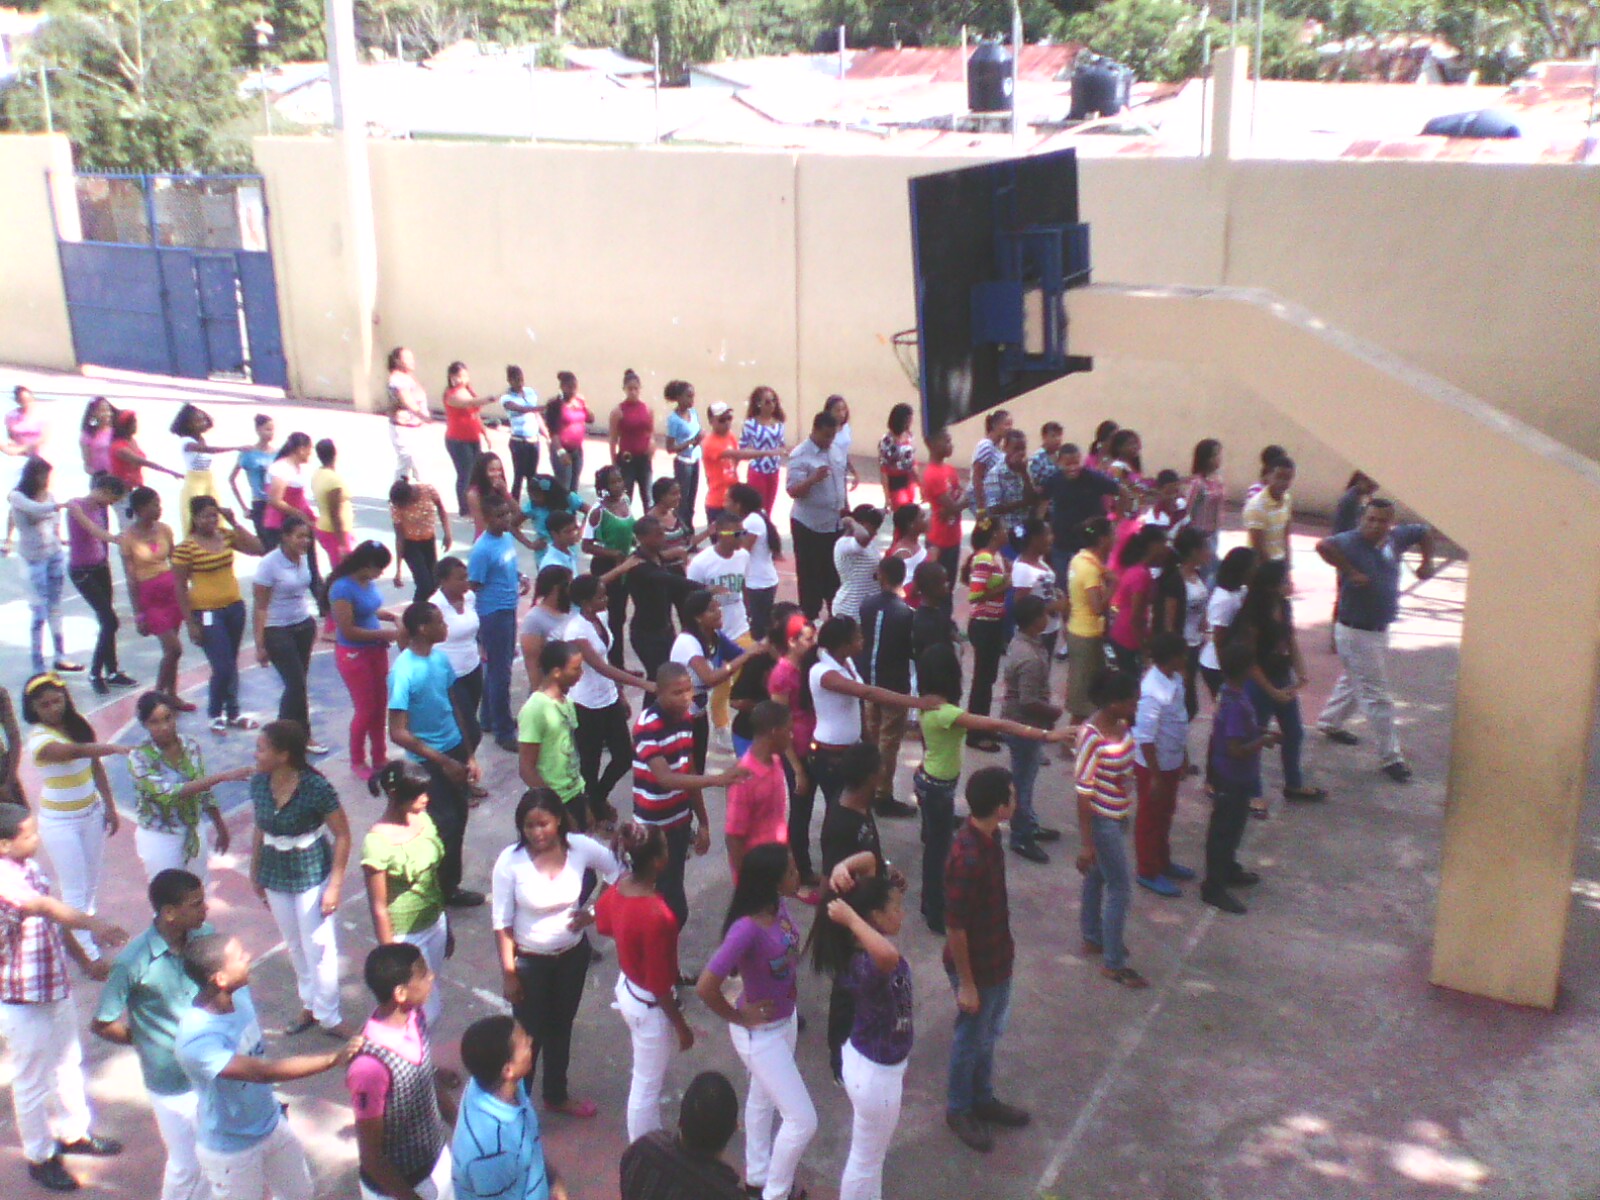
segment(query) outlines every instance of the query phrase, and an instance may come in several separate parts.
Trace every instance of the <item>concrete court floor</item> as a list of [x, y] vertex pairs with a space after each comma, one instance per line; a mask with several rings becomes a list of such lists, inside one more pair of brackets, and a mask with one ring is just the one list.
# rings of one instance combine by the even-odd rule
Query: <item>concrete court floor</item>
[[[1076, 955], [1077, 880], [1071, 832], [1046, 867], [1008, 858], [1019, 962], [1011, 1023], [999, 1056], [1000, 1093], [1036, 1114], [1030, 1130], [1002, 1136], [992, 1156], [971, 1154], [943, 1128], [942, 1101], [953, 1003], [938, 963], [939, 941], [911, 919], [901, 942], [916, 971], [918, 1038], [886, 1181], [885, 1196], [1163, 1200], [1273, 1200], [1474, 1196], [1563, 1200], [1600, 1194], [1591, 1137], [1600, 1109], [1588, 1067], [1599, 1051], [1600, 854], [1593, 805], [1586, 812], [1562, 1002], [1554, 1014], [1511, 1008], [1429, 987], [1426, 976], [1465, 566], [1454, 562], [1434, 580], [1408, 589], [1391, 665], [1416, 782], [1397, 788], [1377, 774], [1367, 746], [1346, 750], [1309, 737], [1308, 770], [1333, 793], [1329, 804], [1282, 809], [1248, 829], [1244, 859], [1266, 876], [1243, 919], [1136, 890], [1128, 932], [1133, 961], [1153, 982], [1148, 992], [1120, 991]], [[591, 974], [575, 1040], [573, 1087], [601, 1108], [595, 1121], [546, 1120], [547, 1152], [578, 1200], [614, 1198], [630, 1055], [619, 1017], [609, 1008], [616, 961], [610, 948]], [[145, 1199], [157, 1195], [161, 1155], [132, 1054], [83, 1035], [100, 1127], [129, 1144], [121, 1160], [89, 1162], [80, 1172], [96, 1193]], [[389, 449], [381, 422], [344, 411], [273, 404], [280, 436], [299, 427], [340, 441], [363, 530], [385, 537]], [[254, 987], [269, 1030], [294, 1012], [293, 979], [268, 914], [249, 891], [237, 852], [213, 862], [212, 921], [242, 935], [260, 957]], [[800, 1176], [814, 1197], [832, 1200], [849, 1141], [849, 1101], [828, 1079], [822, 1041], [826, 985], [805, 977], [800, 1008], [813, 1019], [800, 1058], [822, 1121]], [[353, 1136], [341, 1081], [332, 1074], [285, 1087], [292, 1118], [317, 1167], [319, 1197], [353, 1197]], [[439, 1058], [471, 1019], [501, 1008], [486, 908], [460, 917], [458, 955], [445, 974]], [[325, 647], [313, 663], [314, 725], [335, 751], [321, 766], [339, 786], [358, 838], [379, 807], [349, 775], [343, 735], [349, 703]], [[1337, 671], [1325, 628], [1331, 579], [1310, 550], [1314, 529], [1296, 536], [1302, 634], [1312, 680], [1304, 708], [1311, 722]], [[482, 753], [492, 794], [469, 827], [468, 881], [484, 887], [495, 855], [510, 839], [509, 814], [519, 790], [513, 759], [489, 745]], [[707, 958], [729, 889], [720, 846], [690, 865], [691, 917], [682, 954], [691, 969]], [[347, 1017], [357, 1019], [369, 1008], [357, 965], [372, 941], [358, 870], [351, 871], [339, 917]], [[19, 570], [0, 565], [0, 678], [15, 690], [26, 674], [26, 589]], [[146, 917], [142, 873], [125, 829], [108, 856], [100, 909], [135, 930]], [[671, 1070], [668, 1106], [695, 1071], [714, 1066], [745, 1086], [724, 1030], [696, 1003], [689, 1009], [701, 1042]], [[71, 439], [80, 404], [67, 397], [53, 402], [59, 497], [76, 494], [81, 480]], [[131, 695], [103, 704], [83, 685], [74, 691], [102, 734], [135, 741]], [[1193, 785], [1185, 785], [1173, 841], [1180, 859], [1197, 862], [1206, 811]], [[27, 1195], [9, 1109], [0, 1118], [0, 1195]], [[175, 399], [142, 399], [147, 453], [176, 460], [166, 429]], [[1063, 766], [1040, 778], [1041, 813], [1070, 830], [1070, 784]], [[188, 725], [216, 766], [247, 762], [247, 736], [214, 737], [193, 717]], [[214, 399], [219, 442], [248, 440], [249, 416], [264, 405]], [[915, 821], [883, 825], [892, 859], [913, 869], [920, 856]], [[121, 638], [128, 670], [145, 681], [154, 675], [153, 644], [128, 626]], [[245, 672], [245, 708], [273, 712], [277, 678], [252, 666]], [[86, 658], [93, 621], [69, 588], [69, 649]], [[40, 391], [78, 396], [105, 387], [71, 377], [38, 378]], [[187, 694], [203, 698], [204, 662], [191, 646], [182, 663]], [[312, 1034], [268, 1041], [272, 1055], [322, 1046]], [[235, 845], [247, 846], [248, 812], [231, 811]], [[899, 790], [908, 795], [917, 747], [902, 755]], [[85, 1024], [98, 987], [74, 985]], [[439, 483], [451, 478], [441, 447], [434, 463]], [[1001, 759], [972, 753], [968, 767]]]

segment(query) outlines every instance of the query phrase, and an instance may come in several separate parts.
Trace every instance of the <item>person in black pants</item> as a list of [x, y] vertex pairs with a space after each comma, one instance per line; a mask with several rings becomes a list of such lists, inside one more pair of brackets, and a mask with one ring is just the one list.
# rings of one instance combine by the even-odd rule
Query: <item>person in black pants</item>
[[[636, 564], [628, 571], [627, 577], [634, 604], [630, 633], [630, 641], [640, 661], [643, 676], [653, 680], [660, 666], [668, 661], [675, 632], [672, 607], [701, 586], [669, 567], [660, 559], [665, 543], [665, 532], [658, 518], [645, 515], [634, 524]], [[618, 649], [614, 641], [611, 650]]]
[[[653, 682], [611, 665], [606, 656], [611, 637], [603, 616], [606, 610], [607, 590], [605, 583], [595, 575], [584, 575], [572, 582], [569, 596], [575, 612], [565, 631], [567, 642], [581, 648], [585, 672], [569, 695], [575, 706], [577, 721], [575, 736], [581, 776], [587, 786], [588, 811], [594, 820], [614, 820], [616, 810], [608, 800], [617, 783], [631, 771], [633, 754], [629, 707], [616, 685], [621, 684], [653, 693]], [[601, 761], [609, 753], [609, 761], [602, 772]]]
[[[69, 566], [69, 578], [94, 612], [98, 625], [98, 634], [90, 669], [90, 683], [97, 694], [105, 695], [111, 686], [135, 687], [135, 681], [121, 672], [118, 663], [116, 635], [120, 626], [114, 605], [113, 580], [105, 547], [114, 544], [116, 539], [109, 532], [109, 509], [121, 501], [127, 492], [125, 484], [114, 476], [103, 473], [93, 477], [88, 495], [82, 499], [70, 501], [66, 507], [75, 535], [80, 531], [102, 545], [99, 562], [93, 565]], [[83, 538], [76, 536], [71, 539], [75, 547]]]
[[831, 601], [840, 584], [834, 561], [834, 546], [840, 536], [840, 521], [847, 507], [847, 483], [844, 465], [832, 450], [838, 427], [836, 419], [825, 410], [815, 416], [810, 437], [789, 453], [786, 490], [791, 500], [791, 528], [801, 608], [809, 619], [816, 621], [825, 602]]
[[[277, 719], [295, 721], [310, 732], [307, 677], [318, 628], [308, 593], [318, 586], [311, 549], [313, 536], [309, 524], [299, 515], [284, 518], [278, 549], [264, 557], [254, 581], [254, 631], [258, 664], [272, 664], [284, 684]], [[306, 748], [313, 754], [327, 753], [327, 748], [313, 737]]]

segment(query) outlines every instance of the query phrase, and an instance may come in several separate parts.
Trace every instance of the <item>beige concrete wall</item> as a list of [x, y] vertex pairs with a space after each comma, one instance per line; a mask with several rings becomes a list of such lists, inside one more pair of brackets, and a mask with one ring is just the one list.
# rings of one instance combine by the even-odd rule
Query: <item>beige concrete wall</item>
[[51, 208], [49, 176], [70, 204], [73, 163], [68, 139], [58, 135], [20, 134], [0, 136], [0, 361], [69, 370], [76, 365]]

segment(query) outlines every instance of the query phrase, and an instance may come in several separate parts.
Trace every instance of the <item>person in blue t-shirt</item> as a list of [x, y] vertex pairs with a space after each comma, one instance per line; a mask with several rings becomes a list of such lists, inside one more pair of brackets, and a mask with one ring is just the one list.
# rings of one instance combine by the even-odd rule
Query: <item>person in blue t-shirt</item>
[[199, 990], [192, 1005], [180, 1015], [174, 1045], [175, 1058], [198, 1095], [197, 1157], [215, 1200], [310, 1200], [314, 1189], [305, 1153], [289, 1127], [273, 1085], [300, 1079], [345, 1066], [364, 1044], [360, 1035], [329, 1052], [276, 1059], [265, 1059], [261, 1029], [249, 988], [251, 957], [239, 938], [214, 934], [190, 938], [183, 950], [183, 968]]
[[1396, 730], [1387, 673], [1388, 629], [1398, 614], [1401, 559], [1407, 549], [1418, 548], [1422, 557], [1415, 573], [1421, 581], [1433, 575], [1434, 540], [1430, 527], [1420, 523], [1395, 524], [1395, 505], [1385, 498], [1368, 499], [1355, 529], [1320, 540], [1316, 552], [1340, 573], [1334, 640], [1343, 670], [1317, 722], [1322, 733], [1337, 744], [1354, 745], [1359, 739], [1344, 727], [1359, 707], [1365, 714], [1377, 748], [1380, 770], [1396, 783], [1406, 783], [1413, 773], [1405, 762]]
[[327, 592], [331, 618], [336, 630], [335, 663], [354, 704], [349, 729], [350, 761], [353, 774], [365, 783], [388, 760], [385, 707], [385, 681], [389, 664], [389, 645], [398, 639], [398, 617], [382, 607], [382, 597], [376, 583], [393, 559], [388, 547], [373, 539], [361, 542], [333, 568], [328, 577]]
[[551, 514], [548, 523], [548, 541], [538, 558], [538, 565], [541, 571], [548, 566], [562, 566], [571, 570], [573, 579], [583, 574], [579, 546], [582, 533], [582, 527], [576, 516], [568, 512], [556, 512]]
[[405, 647], [390, 668], [388, 697], [389, 737], [425, 768], [429, 776], [429, 811], [445, 849], [437, 877], [448, 906], [469, 907], [484, 903], [483, 893], [461, 888], [462, 849], [469, 813], [467, 788], [479, 778], [479, 768], [463, 733], [467, 723], [451, 691], [456, 675], [440, 645], [449, 635], [440, 607], [429, 601], [410, 604], [401, 617]]
[[566, 1200], [566, 1190], [545, 1161], [538, 1118], [528, 1093], [526, 1080], [533, 1068], [534, 1054], [530, 1035], [509, 1015], [499, 1015], [478, 1020], [464, 1032], [460, 1048], [462, 1063], [470, 1076], [461, 1099], [451, 1146], [455, 1200]]
[[477, 611], [480, 619], [479, 636], [485, 659], [485, 687], [480, 716], [482, 728], [505, 751], [517, 754], [516, 730], [510, 706], [511, 671], [516, 651], [516, 610], [520, 594], [528, 587], [518, 569], [517, 542], [510, 530], [516, 515], [508, 500], [492, 496], [484, 501], [485, 531], [474, 544], [468, 560], [468, 578], [477, 595]]

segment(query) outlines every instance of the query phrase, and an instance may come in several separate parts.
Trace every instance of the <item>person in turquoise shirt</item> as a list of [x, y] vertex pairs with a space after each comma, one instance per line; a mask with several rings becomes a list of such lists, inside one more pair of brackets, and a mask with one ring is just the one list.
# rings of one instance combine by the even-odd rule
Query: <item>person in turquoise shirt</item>
[[677, 511], [680, 522], [691, 535], [694, 525], [693, 517], [698, 495], [699, 470], [702, 454], [703, 429], [694, 407], [696, 395], [692, 384], [682, 380], [672, 380], [664, 388], [664, 397], [675, 406], [666, 421], [666, 448], [674, 457], [674, 476], [680, 488], [680, 498]]
[[[267, 473], [277, 456], [272, 444], [275, 434], [274, 418], [264, 413], [255, 416], [256, 445], [240, 452], [233, 470], [229, 476], [229, 483], [241, 511], [248, 511], [258, 539], [261, 535], [268, 490]], [[241, 472], [245, 475], [251, 491], [251, 500], [247, 505], [236, 481]]]
[[158, 872], [149, 884], [148, 897], [155, 915], [150, 927], [126, 946], [112, 966], [91, 1025], [93, 1033], [110, 1043], [133, 1046], [167, 1156], [161, 1200], [196, 1200], [203, 1195], [203, 1181], [196, 1153], [197, 1095], [173, 1052], [180, 1017], [191, 1005], [199, 989], [185, 972], [181, 955], [190, 937], [207, 937], [214, 932], [208, 923], [204, 884], [191, 872], [170, 868]]
[[581, 517], [589, 508], [575, 491], [569, 491], [549, 476], [539, 475], [530, 479], [526, 496], [522, 501], [521, 510], [528, 520], [530, 537], [536, 547], [542, 550], [549, 539], [549, 520], [558, 513], [569, 513]]
[[551, 513], [548, 524], [549, 541], [537, 560], [540, 570], [552, 565], [567, 567], [575, 579], [582, 574], [579, 546], [582, 528], [575, 515], [565, 512]]
[[455, 1200], [567, 1200], [567, 1192], [545, 1161], [539, 1122], [525, 1083], [534, 1066], [533, 1044], [527, 1032], [508, 1014], [479, 1019], [462, 1035], [461, 1060], [470, 1076], [460, 1102], [451, 1148]]
[[273, 1086], [346, 1066], [364, 1043], [359, 1035], [333, 1051], [266, 1060], [261, 1029], [249, 988], [251, 957], [238, 938], [215, 934], [189, 938], [183, 950], [184, 970], [198, 988], [194, 1003], [179, 1016], [174, 1055], [198, 1095], [197, 1158], [216, 1200], [243, 1200], [252, 1184], [256, 1195], [267, 1194], [278, 1200], [311, 1200], [312, 1184], [306, 1155], [288, 1125]]
[[484, 654], [485, 685], [480, 714], [481, 727], [506, 752], [517, 753], [516, 730], [510, 706], [511, 670], [516, 651], [516, 609], [522, 585], [518, 565], [516, 541], [511, 532], [515, 511], [508, 500], [491, 497], [484, 505], [485, 532], [475, 542], [468, 560], [468, 580], [477, 592], [477, 611], [480, 619], [479, 638]]

